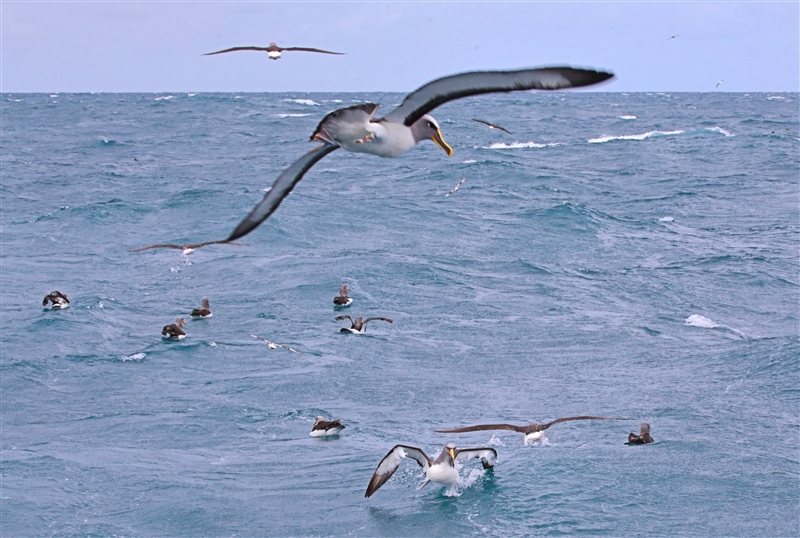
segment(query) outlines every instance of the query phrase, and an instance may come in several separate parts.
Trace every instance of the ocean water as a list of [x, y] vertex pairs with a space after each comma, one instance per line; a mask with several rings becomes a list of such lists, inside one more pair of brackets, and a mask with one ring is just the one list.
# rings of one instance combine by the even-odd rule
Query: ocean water
[[[0, 533], [4, 536], [448, 536], [580, 535], [793, 536], [800, 534], [799, 135], [798, 94], [556, 93], [487, 95], [451, 102], [433, 111], [456, 154], [451, 158], [429, 142], [394, 160], [337, 151], [318, 163], [266, 223], [242, 240], [249, 246], [209, 246], [184, 257], [179, 250], [129, 251], [153, 243], [187, 243], [226, 238], [280, 172], [309, 148], [308, 137], [324, 114], [363, 101], [381, 102], [384, 113], [403, 100], [399, 94], [3, 94], [0, 106], [2, 325], [0, 457]], [[494, 446], [500, 459], [492, 471], [465, 461], [459, 486], [416, 489], [423, 475], [410, 459], [371, 499], [363, 494], [377, 463], [397, 443], [419, 446], [434, 457], [448, 441], [461, 447]], [[529, 423], [586, 414], [631, 418], [627, 421], [578, 421], [553, 425], [542, 444], [526, 447], [514, 431], [437, 435], [437, 429], [489, 422]], [[199, 304], [208, 295], [214, 318], [188, 322], [185, 341], [163, 342], [160, 329]], [[370, 322], [366, 335], [339, 334], [342, 314], [391, 317], [395, 323]], [[347, 427], [338, 438], [309, 438], [315, 415], [341, 419]], [[650, 422], [655, 444], [630, 448], [623, 444], [642, 422]], [[42, 309], [42, 297], [57, 288], [73, 301], [66, 311]], [[352, 288], [353, 306], [335, 312], [331, 300], [343, 282]], [[502, 125], [514, 135], [487, 129], [473, 117]], [[251, 333], [298, 350], [271, 349]]]

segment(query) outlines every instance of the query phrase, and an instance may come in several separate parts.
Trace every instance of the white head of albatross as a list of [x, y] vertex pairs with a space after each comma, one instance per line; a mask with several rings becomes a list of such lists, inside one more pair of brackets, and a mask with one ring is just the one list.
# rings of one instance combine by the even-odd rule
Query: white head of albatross
[[443, 139], [438, 123], [429, 113], [439, 106], [451, 100], [480, 94], [537, 89], [542, 90], [553, 90], [591, 85], [610, 79], [614, 75], [608, 72], [568, 67], [547, 67], [509, 71], [476, 71], [447, 76], [428, 83], [406, 96], [402, 104], [381, 118], [373, 118], [379, 104], [366, 103], [336, 110], [324, 117], [310, 138], [323, 144], [308, 152], [278, 176], [271, 189], [231, 234], [227, 240], [234, 240], [249, 233], [269, 217], [313, 165], [327, 155], [340, 147], [352, 152], [367, 153], [383, 157], [397, 157], [415, 147], [417, 143], [429, 139], [438, 145], [450, 156], [454, 151]]
[[405, 457], [409, 457], [415, 460], [423, 470], [426, 476], [425, 480], [417, 489], [421, 489], [430, 481], [445, 484], [454, 484], [459, 482], [459, 476], [453, 462], [477, 458], [481, 460], [484, 469], [492, 468], [496, 464], [497, 458], [496, 450], [490, 447], [458, 449], [454, 443], [447, 443], [435, 460], [431, 459], [421, 448], [404, 445], [397, 445], [381, 460], [372, 477], [365, 493], [365, 497], [369, 497], [391, 478]]

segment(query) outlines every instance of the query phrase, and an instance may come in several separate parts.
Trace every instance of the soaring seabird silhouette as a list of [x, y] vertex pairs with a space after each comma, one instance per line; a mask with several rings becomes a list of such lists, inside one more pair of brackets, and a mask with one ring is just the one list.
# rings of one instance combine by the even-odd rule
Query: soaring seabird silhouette
[[181, 327], [186, 325], [186, 321], [181, 317], [177, 317], [175, 323], [164, 326], [161, 332], [162, 336], [167, 339], [173, 339], [182, 340], [187, 335]]
[[250, 336], [257, 339], [264, 341], [268, 346], [271, 349], [283, 348], [295, 353], [302, 353], [287, 346], [275, 343], [275, 342], [268, 340], [256, 335], [251, 334]]
[[445, 195], [445, 197], [449, 197], [452, 194], [457, 191], [466, 179], [467, 178], [463, 178], [454, 188]]
[[381, 118], [373, 118], [379, 104], [365, 103], [333, 111], [323, 118], [311, 136], [311, 140], [324, 143], [304, 155], [277, 177], [271, 189], [230, 235], [229, 240], [240, 238], [254, 229], [271, 215], [308, 170], [326, 155], [341, 147], [348, 151], [371, 154], [383, 157], [397, 157], [412, 149], [419, 141], [432, 140], [451, 157], [454, 151], [444, 140], [437, 121], [428, 114], [437, 107], [452, 100], [480, 94], [536, 89], [553, 90], [591, 85], [610, 79], [614, 74], [601, 71], [568, 67], [547, 67], [512, 71], [475, 71], [444, 77], [428, 83], [406, 96], [402, 104]]
[[477, 119], [473, 119], [473, 121], [487, 125], [491, 129], [498, 129], [503, 131], [509, 134], [513, 134], [511, 132], [504, 128], [500, 126], [483, 120]]
[[347, 319], [351, 321], [351, 328], [344, 328], [340, 329], [340, 332], [345, 332], [357, 334], [364, 334], [366, 330], [366, 324], [373, 320], [379, 320], [393, 323], [392, 319], [381, 317], [371, 317], [362, 321], [362, 317], [356, 317], [354, 321], [349, 315], [344, 315], [334, 318], [337, 320]]
[[670, 40], [680, 36], [678, 33], [677, 35], [673, 35], [666, 39], [669, 40]]
[[46, 306], [50, 303], [52, 303], [51, 308], [56, 309], [61, 309], [68, 308], [70, 301], [66, 295], [58, 291], [54, 291], [43, 298], [42, 306]]
[[197, 309], [198, 308], [194, 309], [190, 312], [192, 317], [201, 318], [208, 318], [212, 317], [212, 313], [210, 310], [210, 306], [209, 301], [207, 297], [203, 297], [201, 300], [201, 308]]
[[333, 302], [335, 307], [343, 308], [348, 306], [352, 304], [353, 299], [348, 296], [348, 293], [350, 290], [348, 286], [344, 284], [342, 284], [339, 289], [339, 296], [334, 297]]
[[720, 86], [718, 85], [721, 85], [724, 80], [719, 80], [715, 87], [716, 88]]
[[315, 437], [329, 436], [338, 435], [345, 426], [341, 424], [340, 418], [332, 421], [325, 421], [323, 416], [317, 416], [311, 430], [310, 436]]
[[434, 430], [438, 433], [459, 433], [490, 430], [508, 430], [523, 433], [524, 437], [524, 444], [527, 445], [538, 441], [544, 437], [544, 432], [551, 426], [555, 424], [568, 421], [583, 420], [631, 420], [624, 418], [616, 418], [596, 416], [576, 416], [562, 418], [543, 424], [533, 423], [522, 426], [518, 426], [510, 424], [492, 424], [478, 425], [452, 429], [440, 430]]
[[454, 443], [448, 443], [437, 458], [433, 460], [420, 448], [403, 445], [397, 445], [382, 459], [372, 477], [365, 493], [365, 497], [370, 497], [384, 484], [388, 481], [398, 468], [402, 459], [409, 457], [416, 460], [425, 473], [426, 479], [417, 489], [421, 489], [430, 481], [446, 484], [456, 484], [459, 480], [459, 476], [454, 466], [454, 461], [460, 461], [475, 458], [480, 458], [484, 469], [488, 469], [496, 465], [497, 455], [495, 448], [474, 448], [458, 449]]
[[203, 55], [213, 55], [235, 51], [249, 50], [256, 51], [266, 51], [270, 59], [277, 60], [281, 57], [281, 53], [285, 51], [302, 51], [338, 55], [343, 55], [343, 53], [328, 51], [314, 48], [296, 47], [279, 47], [275, 42], [271, 42], [268, 47], [258, 47], [252, 46], [240, 47], [236, 47], [205, 54]]
[[165, 248], [182, 250], [183, 255], [191, 254], [195, 249], [214, 244], [229, 244], [241, 246], [247, 246], [246, 244], [229, 240], [219, 240], [215, 241], [210, 241], [197, 244], [187, 244], [183, 245], [171, 244], [155, 244], [131, 250], [130, 252], [136, 252], [158, 248]]
[[640, 431], [639, 435], [633, 434], [635, 433], [630, 433], [628, 437], [628, 442], [624, 443], [627, 445], [636, 445], [652, 443], [655, 441], [650, 434], [650, 425], [647, 423], [642, 423], [640, 427]]

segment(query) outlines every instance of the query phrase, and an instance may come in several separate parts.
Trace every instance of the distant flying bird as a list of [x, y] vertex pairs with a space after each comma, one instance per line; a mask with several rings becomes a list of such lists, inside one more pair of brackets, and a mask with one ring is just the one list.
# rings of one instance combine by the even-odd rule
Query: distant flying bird
[[572, 416], [558, 419], [544, 424], [532, 423], [528, 425], [519, 426], [508, 424], [489, 424], [472, 426], [443, 430], [434, 430], [438, 433], [463, 433], [476, 431], [497, 430], [508, 430], [523, 433], [524, 437], [524, 444], [527, 445], [541, 439], [544, 435], [544, 431], [554, 424], [568, 421], [585, 420], [630, 420], [623, 418], [615, 418], [596, 416]]
[[343, 53], [328, 51], [314, 48], [294, 47], [279, 47], [275, 42], [271, 42], [268, 47], [257, 47], [253, 46], [243, 47], [235, 47], [219, 51], [203, 54], [206, 55], [213, 55], [235, 51], [247, 50], [267, 52], [270, 59], [277, 60], [281, 58], [281, 53], [285, 51], [301, 51], [340, 55], [345, 55]]
[[511, 132], [506, 129], [502, 127], [488, 122], [483, 120], [477, 119], [473, 119], [473, 121], [487, 125], [491, 129], [498, 129], [503, 131], [509, 134], [513, 134]]
[[715, 89], [717, 86], [718, 88], [721, 83], [722, 85], [723, 80], [721, 80], [716, 84]]
[[268, 346], [271, 349], [283, 348], [296, 353], [300, 353], [300, 352], [287, 346], [276, 343], [268, 340], [256, 335], [251, 334], [250, 336], [257, 339], [264, 341]]
[[234, 241], [224, 240], [219, 240], [215, 241], [210, 241], [197, 244], [187, 244], [183, 245], [171, 244], [156, 244], [131, 250], [130, 252], [137, 252], [150, 249], [161, 248], [177, 249], [182, 250], [183, 255], [191, 254], [195, 249], [214, 244], [229, 244], [241, 246], [247, 246], [246, 244]]
[[467, 178], [463, 178], [449, 193], [445, 195], [445, 197], [449, 197], [452, 194], [458, 190], [465, 180]]
[[668, 38], [666, 39], [668, 40], [673, 39], [680, 36], [681, 35], [674, 35]]
[[389, 158], [398, 157], [415, 147], [419, 142], [431, 140], [452, 157], [453, 150], [444, 140], [438, 123], [429, 113], [439, 106], [453, 100], [481, 94], [531, 90], [552, 90], [581, 87], [599, 83], [614, 77], [612, 73], [590, 69], [579, 69], [568, 67], [546, 67], [508, 71], [485, 71], [467, 72], [440, 78], [426, 84], [406, 96], [401, 104], [382, 118], [373, 117], [380, 105], [373, 103], [364, 103], [336, 110], [330, 113], [321, 120], [310, 139], [322, 143], [305, 154], [280, 174], [266, 195], [232, 232], [228, 239], [235, 240], [251, 232], [269, 217], [313, 165], [330, 153], [340, 148], [357, 153], [365, 153]]

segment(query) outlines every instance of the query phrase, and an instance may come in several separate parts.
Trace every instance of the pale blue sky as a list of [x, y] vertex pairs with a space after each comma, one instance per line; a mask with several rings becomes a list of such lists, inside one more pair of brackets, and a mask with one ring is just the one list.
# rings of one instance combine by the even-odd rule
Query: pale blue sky
[[[610, 69], [618, 75], [614, 82], [600, 87], [601, 91], [796, 91], [800, 90], [800, 2], [234, 2], [69, 2], [1, 1], [2, 20], [0, 89], [4, 92], [132, 92], [409, 91], [439, 76], [470, 70], [503, 69], [565, 64]], [[264, 52], [240, 52], [211, 56], [201, 54], [235, 46], [267, 46], [271, 40], [283, 46], [303, 46], [345, 52], [343, 57], [290, 51], [277, 61], [269, 60]]]

